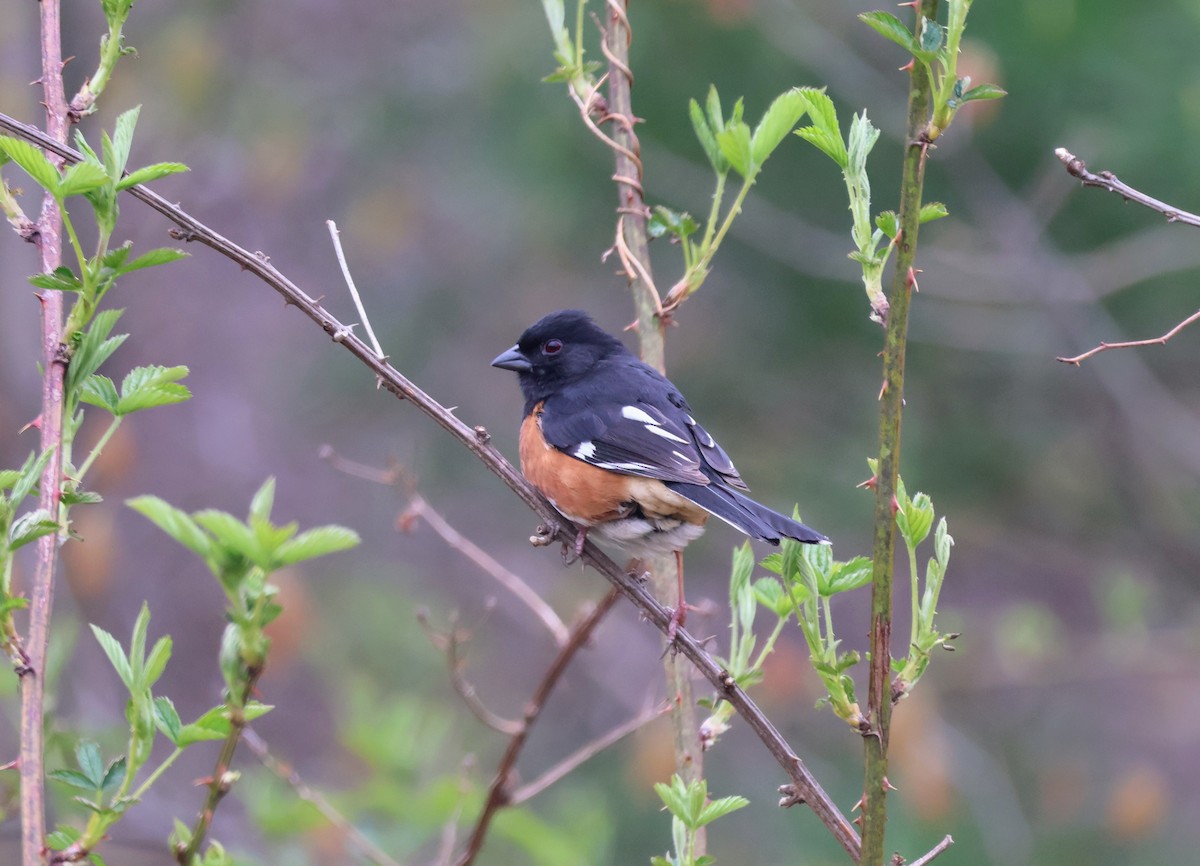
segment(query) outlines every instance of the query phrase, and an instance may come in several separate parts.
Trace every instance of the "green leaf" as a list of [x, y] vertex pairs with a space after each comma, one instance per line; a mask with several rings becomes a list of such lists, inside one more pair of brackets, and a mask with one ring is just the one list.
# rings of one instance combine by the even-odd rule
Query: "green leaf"
[[276, 483], [274, 477], [268, 477], [256, 492], [252, 498], [249, 510], [249, 518], [258, 518], [262, 521], [269, 521], [275, 500]]
[[106, 631], [93, 624], [89, 624], [93, 633], [120, 678], [127, 688], [132, 689], [134, 685], [133, 672], [128, 658], [118, 640]]
[[916, 54], [920, 49], [916, 40], [909, 28], [897, 17], [890, 13], [882, 11], [873, 11], [871, 12], [861, 13], [858, 17], [882, 36]]
[[128, 373], [122, 382], [120, 398], [113, 412], [117, 415], [123, 415], [149, 408], [186, 401], [192, 396], [187, 387], [176, 383], [190, 372], [186, 366], [165, 367], [153, 365], [135, 368]]
[[136, 169], [120, 180], [116, 185], [117, 190], [121, 191], [136, 185], [148, 183], [163, 177], [191, 171], [187, 165], [175, 162], [162, 162]]
[[96, 742], [88, 740], [82, 740], [77, 743], [75, 750], [75, 756], [82, 773], [93, 785], [93, 790], [99, 790], [103, 782], [105, 771], [99, 746]]
[[14, 551], [40, 538], [57, 532], [60, 528], [58, 522], [54, 520], [46, 509], [39, 508], [21, 515], [13, 523], [9, 532], [8, 545], [9, 551]]
[[647, 230], [650, 236], [656, 238], [668, 234], [680, 240], [685, 239], [698, 230], [699, 224], [691, 215], [685, 212], [678, 212], [660, 205], [655, 207], [647, 225]]
[[36, 274], [28, 278], [29, 283], [35, 287], [59, 291], [65, 291], [76, 292], [81, 291], [83, 287], [81, 282], [71, 269], [65, 266], [60, 266], [52, 272]]
[[67, 372], [67, 381], [66, 386], [69, 393], [76, 393], [81, 384], [99, 368], [117, 349], [129, 335], [109, 336], [123, 310], [103, 310], [94, 316], [91, 325], [86, 332], [81, 335]]
[[360, 543], [360, 537], [352, 530], [336, 525], [329, 525], [311, 529], [280, 545], [275, 551], [275, 558], [279, 565], [288, 565], [351, 548]]
[[174, 745], [179, 746], [180, 733], [182, 728], [181, 720], [171, 700], [164, 696], [154, 697], [153, 706], [153, 712], [156, 725], [159, 729]]
[[1007, 91], [993, 84], [982, 84], [968, 90], [959, 98], [959, 103], [963, 104], [971, 101], [996, 99], [1001, 98], [1007, 95]]
[[146, 661], [142, 684], [145, 689], [151, 688], [161, 676], [171, 655], [173, 643], [170, 636], [163, 636], [156, 641]]
[[[177, 745], [184, 746], [205, 740], [223, 739], [228, 736], [232, 728], [229, 716], [229, 708], [223, 704], [210, 709], [194, 722], [181, 728]], [[243, 710], [243, 716], [247, 722], [253, 721], [273, 709], [273, 705], [265, 705], [255, 701], [250, 701]]]
[[163, 531], [185, 547], [208, 560], [212, 549], [212, 541], [201, 529], [192, 517], [161, 499], [153, 496], [143, 496], [125, 501], [128, 506], [146, 517]]
[[219, 546], [235, 552], [241, 556], [262, 567], [269, 568], [269, 563], [265, 562], [265, 556], [252, 530], [247, 525], [228, 513], [214, 509], [207, 509], [193, 514], [194, 521], [209, 532]]
[[124, 780], [127, 768], [127, 764], [125, 756], [120, 756], [111, 762], [107, 768], [100, 787], [103, 793], [108, 794], [118, 787]]
[[[880, 135], [880, 130], [871, 123], [864, 110], [852, 118], [847, 147], [847, 169], [853, 176], [861, 178], [863, 186], [869, 191], [869, 184], [866, 173], [866, 162], [869, 155]], [[869, 193], [864, 209], [869, 205]]]
[[872, 578], [872, 560], [868, 557], [860, 556], [846, 562], [834, 562], [831, 568], [828, 579], [829, 593], [830, 595], [857, 589], [870, 583]]
[[133, 627], [129, 652], [129, 658], [132, 675], [131, 691], [140, 691], [146, 688], [144, 681], [145, 657], [145, 650], [150, 613], [147, 602], [143, 601]]
[[190, 253], [174, 248], [156, 248], [135, 258], [127, 264], [122, 265], [118, 270], [119, 274], [126, 274], [138, 270], [177, 261], [189, 257]]
[[110, 177], [114, 180], [118, 180], [124, 172], [129, 158], [134, 133], [140, 112], [140, 105], [119, 114], [116, 120], [112, 139], [108, 140], [106, 135], [104, 143], [105, 165]]
[[106, 409], [113, 414], [117, 414], [117, 408], [120, 398], [115, 385], [111, 379], [101, 374], [93, 374], [84, 381], [79, 393], [80, 401]]
[[931, 202], [922, 205], [919, 216], [919, 220], [921, 224], [948, 216], [948, 210], [944, 204], [940, 202]]
[[756, 166], [761, 166], [806, 113], [809, 103], [806, 89], [794, 88], [779, 95], [770, 105], [755, 129], [751, 138], [751, 159]]
[[108, 183], [109, 179], [101, 166], [90, 162], [82, 162], [69, 166], [64, 173], [59, 188], [59, 196], [64, 199], [69, 196], [84, 194], [98, 189]]
[[9, 136], [0, 136], [0, 150], [22, 169], [40, 186], [56, 197], [61, 198], [59, 191], [60, 177], [54, 166], [40, 150], [27, 142]]
[[933, 19], [925, 18], [924, 25], [921, 29], [920, 40], [920, 48], [925, 54], [933, 55], [941, 49], [945, 42], [945, 29]]
[[718, 134], [724, 130], [726, 124], [722, 109], [718, 92], [714, 84], [710, 84], [709, 90], [706, 96], [706, 109], [709, 125], [714, 134]]
[[889, 239], [894, 239], [898, 230], [898, 217], [895, 212], [889, 210], [876, 215], [875, 224]]
[[896, 516], [897, 524], [902, 534], [911, 547], [917, 547], [928, 535], [933, 523], [934, 511], [931, 501], [927, 494], [919, 492], [909, 501], [904, 502], [902, 508], [898, 511]]
[[698, 817], [698, 826], [703, 826], [725, 815], [749, 805], [749, 801], [744, 797], [735, 795], [721, 798], [714, 800], [703, 807]]
[[796, 130], [796, 134], [812, 144], [832, 159], [844, 170], [848, 164], [847, 150], [842, 137], [834, 103], [824, 91], [804, 87], [803, 92], [807, 103], [808, 115], [813, 124]]
[[93, 784], [92, 780], [78, 771], [66, 769], [58, 769], [47, 772], [47, 777], [53, 780], [60, 782], [78, 790], [93, 792], [100, 786]]
[[47, 846], [52, 850], [63, 850], [75, 842], [82, 835], [82, 831], [77, 828], [65, 825], [59, 825], [54, 831], [47, 836]]
[[12, 481], [7, 480], [12, 477], [11, 470], [5, 473], [6, 479], [4, 484], [0, 487], [11, 488], [11, 492], [7, 499], [13, 507], [22, 502], [37, 485], [41, 475], [54, 449], [49, 448], [37, 457], [32, 451]]
[[717, 141], [722, 153], [729, 162], [732, 168], [744, 178], [751, 178], [756, 170], [752, 157], [751, 132], [747, 124], [739, 121], [728, 124], [726, 128], [717, 134]]
[[98, 504], [103, 502], [103, 497], [99, 494], [93, 491], [73, 490], [64, 490], [61, 496], [61, 502], [66, 505]]
[[713, 129], [709, 125], [704, 113], [696, 99], [690, 99], [689, 104], [689, 116], [695, 133], [705, 154], [714, 170], [719, 174], [723, 174], [728, 171], [729, 165], [717, 143]]

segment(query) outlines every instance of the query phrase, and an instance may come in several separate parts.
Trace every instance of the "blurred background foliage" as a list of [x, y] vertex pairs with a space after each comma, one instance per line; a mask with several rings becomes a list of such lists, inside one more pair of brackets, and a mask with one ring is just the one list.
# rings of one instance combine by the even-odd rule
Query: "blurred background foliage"
[[[1074, 183], [1052, 155], [1061, 145], [1149, 193], [1195, 211], [1200, 167], [1190, 143], [1200, 138], [1200, 6], [1188, 0], [1136, 5], [1116, 0], [978, 0], [972, 11], [961, 70], [1009, 90], [1006, 100], [967, 107], [931, 156], [925, 197], [945, 201], [952, 216], [922, 230], [920, 292], [912, 316], [903, 473], [910, 489], [933, 494], [958, 544], [942, 601], [943, 627], [963, 632], [957, 655], [941, 657], [895, 717], [889, 845], [913, 857], [949, 832], [957, 839], [946, 863], [1186, 863], [1200, 846], [1196, 653], [1200, 650], [1200, 330], [1185, 331], [1166, 347], [1104, 354], [1073, 370], [1052, 360], [1107, 340], [1155, 336], [1195, 309], [1200, 247], [1188, 229]], [[284, 607], [261, 697], [280, 708], [255, 725], [266, 741], [403, 863], [430, 859], [448, 818], [474, 810], [505, 742], [466, 713], [414, 617], [419, 606], [441, 623], [456, 609], [472, 632], [467, 674], [497, 713], [516, 717], [553, 648], [530, 614], [423, 525], [396, 531], [406, 494], [338, 473], [316, 456], [322, 443], [367, 464], [399, 460], [448, 519], [538, 588], [566, 618], [603, 592], [601, 580], [525, 543], [535, 522], [483, 468], [410, 408], [374, 390], [369, 375], [253, 279], [201, 248], [187, 262], [128, 277], [113, 299], [133, 336], [111, 362], [113, 376], [138, 363], [188, 364], [194, 399], [123, 426], [92, 474], [108, 503], [74, 512], [82, 542], [66, 546], [57, 628], [56, 732], [87, 729], [116, 749], [124, 699], [83, 622], [126, 635], [144, 597], [176, 649], [162, 686], [187, 718], [216, 702], [222, 597], [199, 563], [120, 502], [150, 492], [188, 510], [211, 506], [239, 512], [266, 475], [278, 476], [279, 518], [350, 525], [364, 536], [361, 548], [283, 575]], [[126, 34], [139, 55], [121, 65], [87, 134], [136, 103], [144, 105], [133, 161], [183, 160], [193, 169], [157, 188], [222, 233], [257, 250], [352, 322], [323, 220], [336, 219], [377, 331], [394, 365], [514, 454], [520, 402], [515, 382], [486, 363], [543, 311], [582, 305], [613, 330], [633, 318], [625, 286], [599, 258], [613, 237], [611, 156], [586, 132], [560, 86], [539, 82], [554, 66], [542, 10], [535, 0], [210, 2], [137, 4]], [[853, 262], [841, 178], [823, 155], [794, 140], [768, 163], [708, 282], [668, 334], [668, 370], [766, 503], [800, 510], [848, 556], [869, 550], [871, 498], [855, 488], [876, 445], [879, 328], [871, 323]], [[892, 207], [898, 178], [905, 58], [854, 18], [875, 3], [795, 0], [656, 0], [632, 3], [634, 90], [650, 202], [706, 214], [710, 178], [685, 107], [714, 82], [728, 101], [743, 93], [753, 118], [785, 87], [826, 84], [845, 118], [863, 106], [884, 134], [871, 159], [876, 208]], [[480, 863], [640, 864], [669, 846], [668, 823], [650, 786], [670, 776], [669, 732], [659, 721], [499, 823]], [[554, 696], [520, 764], [525, 780], [636, 713], [660, 693], [657, 634], [620, 604]], [[843, 863], [843, 855], [808, 813], [775, 809], [779, 770], [737, 723], [710, 757], [710, 791], [746, 794], [753, 804], [717, 824], [710, 844], [720, 863]], [[216, 837], [265, 863], [345, 863], [341, 837], [243, 751], [244, 781], [216, 818]], [[811, 708], [818, 689], [796, 632], [785, 637], [756, 696], [845, 809], [859, 796], [862, 747], [830, 713]], [[24, 279], [37, 267], [32, 249], [0, 232], [0, 465], [17, 466], [36, 442], [16, 432], [37, 413], [37, 305]], [[194, 748], [122, 825], [109, 862], [159, 862], [172, 816], [194, 816], [212, 756]], [[39, 123], [36, 4], [8, 4], [0, 31], [0, 108]], [[731, 534], [719, 525], [688, 552], [689, 595], [721, 603], [688, 627], [722, 636]], [[68, 89], [94, 64], [100, 4], [69, 3], [64, 10]], [[121, 224], [140, 250], [164, 243], [165, 222], [129, 201]], [[839, 601], [839, 632], [861, 649], [867, 628], [866, 596]], [[1, 676], [0, 757], [15, 754], [14, 679]], [[1, 845], [16, 844], [14, 773], [0, 773]], [[660, 285], [673, 282], [678, 262], [667, 246], [654, 251]], [[71, 740], [57, 738], [48, 765], [65, 765]]]

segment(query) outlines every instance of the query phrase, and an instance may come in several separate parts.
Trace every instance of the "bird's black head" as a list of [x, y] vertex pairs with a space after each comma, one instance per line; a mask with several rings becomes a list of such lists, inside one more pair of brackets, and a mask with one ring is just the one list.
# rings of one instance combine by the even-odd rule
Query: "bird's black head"
[[528, 407], [545, 398], [564, 385], [582, 378], [599, 362], [609, 357], [628, 352], [623, 343], [597, 326], [586, 313], [578, 310], [562, 310], [547, 315], [526, 330], [515, 345], [492, 361], [492, 366], [517, 372]]

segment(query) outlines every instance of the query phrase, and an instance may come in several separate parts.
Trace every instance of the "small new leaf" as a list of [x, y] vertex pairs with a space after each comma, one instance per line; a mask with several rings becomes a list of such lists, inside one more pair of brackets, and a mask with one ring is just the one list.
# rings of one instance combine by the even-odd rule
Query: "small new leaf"
[[14, 551], [40, 538], [54, 533], [59, 529], [59, 525], [51, 516], [47, 510], [40, 508], [22, 515], [14, 521], [9, 532], [8, 545], [9, 551]]
[[182, 545], [208, 560], [212, 544], [210, 539], [189, 515], [157, 497], [151, 496], [143, 496], [125, 501], [128, 506], [142, 514], [162, 530]]
[[116, 190], [121, 191], [140, 184], [145, 184], [166, 176], [190, 171], [189, 167], [185, 164], [173, 162], [163, 162], [136, 169], [116, 183]]
[[166, 367], [153, 365], [135, 368], [128, 373], [122, 382], [120, 399], [112, 410], [115, 415], [124, 415], [141, 410], [185, 401], [192, 396], [186, 386], [177, 384], [178, 380], [184, 378], [190, 370], [185, 366]]
[[98, 790], [102, 787], [105, 771], [99, 746], [96, 742], [88, 740], [81, 740], [77, 745], [75, 751], [76, 760], [83, 774], [93, 784], [93, 790]]
[[714, 170], [719, 174], [724, 174], [729, 170], [730, 166], [717, 143], [714, 132], [699, 104], [694, 98], [689, 101], [689, 115], [694, 130], [704, 152]]
[[890, 13], [882, 11], [874, 11], [859, 14], [860, 19], [882, 36], [916, 54], [921, 50], [917, 41], [907, 26], [897, 17]]
[[59, 191], [60, 177], [52, 164], [39, 149], [22, 140], [6, 136], [0, 136], [0, 152], [4, 153], [21, 168], [40, 186], [57, 198], [61, 198]]
[[1007, 91], [993, 84], [982, 84], [963, 93], [959, 101], [961, 104], [972, 101], [998, 99], [1007, 95]]
[[77, 292], [82, 290], [82, 284], [76, 275], [67, 266], [60, 266], [52, 272], [37, 274], [28, 278], [29, 283], [35, 287], [59, 291]]
[[87, 162], [80, 162], [67, 168], [61, 180], [58, 191], [59, 196], [64, 199], [69, 196], [89, 193], [103, 186], [110, 181], [103, 168], [95, 163]]
[[750, 179], [757, 170], [757, 166], [753, 162], [751, 139], [751, 132], [747, 124], [739, 121], [735, 122], [731, 121], [724, 130], [717, 134], [717, 141], [723, 154], [734, 170], [744, 178]]
[[749, 805], [749, 801], [745, 797], [734, 795], [714, 800], [703, 807], [698, 818], [698, 825], [703, 826], [725, 815]]
[[112, 665], [127, 688], [133, 688], [133, 672], [128, 658], [118, 640], [109, 633], [95, 625], [91, 623], [90, 627]]
[[275, 551], [275, 560], [280, 565], [290, 565], [306, 560], [352, 548], [360, 543], [360, 537], [352, 530], [336, 525], [330, 525], [311, 529], [280, 545]]
[[761, 166], [805, 114], [809, 107], [808, 89], [794, 88], [778, 96], [770, 105], [755, 129], [751, 138], [751, 158], [755, 166]]
[[133, 271], [176, 261], [189, 257], [190, 253], [174, 248], [157, 248], [137, 257], [119, 268], [119, 274], [126, 274]]
[[66, 769], [56, 769], [47, 773], [48, 778], [60, 782], [78, 790], [92, 792], [96, 790], [98, 786], [94, 785], [91, 779], [78, 771]]
[[171, 700], [164, 696], [154, 697], [153, 706], [154, 722], [159, 729], [174, 745], [179, 746], [180, 735], [182, 727], [181, 720]]

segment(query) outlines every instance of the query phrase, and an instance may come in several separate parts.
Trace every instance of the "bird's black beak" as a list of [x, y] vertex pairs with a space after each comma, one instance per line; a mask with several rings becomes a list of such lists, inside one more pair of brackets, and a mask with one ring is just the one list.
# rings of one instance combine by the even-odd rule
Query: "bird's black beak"
[[527, 372], [532, 370], [532, 366], [528, 359], [521, 352], [515, 344], [513, 347], [498, 356], [491, 362], [491, 366], [517, 372]]

